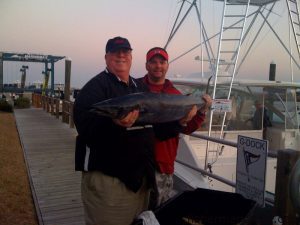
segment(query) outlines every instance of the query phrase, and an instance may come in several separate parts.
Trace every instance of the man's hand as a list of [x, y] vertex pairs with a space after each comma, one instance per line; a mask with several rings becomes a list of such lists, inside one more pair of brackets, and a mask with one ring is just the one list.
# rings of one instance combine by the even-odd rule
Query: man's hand
[[188, 114], [183, 117], [183, 118], [179, 120], [180, 125], [185, 126], [186, 124], [187, 123], [196, 115], [197, 111], [197, 107], [195, 104], [192, 109], [188, 112]]
[[114, 119], [113, 121], [117, 124], [121, 126], [129, 128], [130, 127], [134, 124], [137, 119], [139, 115], [139, 110], [134, 110], [130, 112], [123, 118], [121, 119]]
[[[184, 126], [197, 114], [197, 108], [195, 104], [193, 107], [186, 116], [179, 120], [180, 125]], [[212, 101], [211, 97], [207, 94], [205, 94], [202, 96], [203, 102], [204, 100], [204, 104], [199, 110], [199, 112], [204, 113], [209, 110], [210, 106], [211, 108]]]
[[198, 110], [202, 113], [206, 113], [210, 108], [212, 104], [212, 100], [210, 96], [208, 94], [204, 94], [202, 97], [202, 98], [204, 102], [204, 105]]

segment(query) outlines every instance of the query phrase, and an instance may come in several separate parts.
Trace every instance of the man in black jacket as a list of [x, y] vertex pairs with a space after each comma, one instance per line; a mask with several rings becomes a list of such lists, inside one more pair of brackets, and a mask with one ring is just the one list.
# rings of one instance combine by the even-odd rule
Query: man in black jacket
[[263, 139], [267, 139], [267, 127], [272, 127], [272, 123], [268, 114], [268, 110], [265, 108], [260, 100], [255, 100], [254, 104], [256, 109], [254, 114], [253, 117], [252, 117], [247, 120], [246, 119], [246, 123], [250, 121], [252, 122], [253, 129], [256, 130], [263, 130]]
[[[128, 113], [128, 115], [121, 119], [114, 119], [94, 114], [90, 111], [91, 106], [100, 101], [132, 93], [138, 92], [147, 91], [147, 87], [129, 75], [132, 60], [131, 47], [127, 39], [120, 37], [116, 37], [107, 41], [105, 58], [107, 67], [104, 71], [94, 77], [84, 85], [77, 97], [74, 106], [74, 120], [78, 134], [76, 142], [75, 163], [76, 170], [82, 171], [82, 197], [85, 213], [86, 224], [91, 225], [129, 225], [137, 214], [148, 208], [149, 193], [155, 182], [154, 150], [154, 136], [158, 137], [168, 138], [173, 135], [178, 135], [176, 129], [179, 125], [175, 122], [163, 125], [158, 125], [160, 129], [155, 129], [151, 125], [135, 126], [135, 122], [139, 115], [139, 111], [135, 110]], [[170, 133], [165, 131], [170, 129]]]
[[255, 106], [256, 110], [252, 119], [253, 128], [257, 130], [258, 130], [262, 128], [263, 130], [263, 139], [266, 139], [267, 133], [267, 127], [271, 127], [272, 125], [271, 121], [269, 117], [267, 109], [263, 106], [262, 102], [258, 100], [255, 101]]

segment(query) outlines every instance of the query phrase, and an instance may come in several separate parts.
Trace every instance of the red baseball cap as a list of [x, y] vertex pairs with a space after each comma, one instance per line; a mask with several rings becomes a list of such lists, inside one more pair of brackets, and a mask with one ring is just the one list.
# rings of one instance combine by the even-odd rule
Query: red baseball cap
[[146, 61], [152, 60], [150, 59], [156, 55], [159, 55], [163, 57], [164, 59], [168, 61], [169, 58], [168, 55], [167, 51], [164, 49], [159, 47], [155, 47], [151, 49], [147, 52], [146, 59]]

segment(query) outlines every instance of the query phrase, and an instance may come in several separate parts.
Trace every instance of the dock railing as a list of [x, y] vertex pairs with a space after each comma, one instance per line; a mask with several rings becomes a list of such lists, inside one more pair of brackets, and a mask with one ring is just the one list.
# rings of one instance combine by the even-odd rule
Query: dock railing
[[[201, 168], [197, 168], [190, 165], [180, 160], [176, 160], [176, 162], [196, 171], [202, 174], [215, 179], [223, 183], [235, 188], [236, 187], [236, 183], [230, 180], [220, 176], [212, 173], [206, 170]], [[235, 142], [230, 141], [217, 138], [211, 137], [204, 135], [192, 133], [190, 136], [205, 140], [210, 141], [221, 144], [226, 145], [237, 148], [237, 143]], [[265, 200], [269, 203], [274, 204], [274, 198], [267, 194]], [[275, 158], [277, 157], [277, 154], [273, 152], [268, 152], [268, 157]]]
[[73, 104], [75, 104], [71, 101], [62, 100], [58, 97], [44, 96], [42, 94], [34, 93], [32, 95], [32, 106], [38, 108], [43, 108], [43, 110], [59, 119], [61, 119], [63, 123], [65, 123], [69, 124], [70, 128], [74, 128], [73, 113]]

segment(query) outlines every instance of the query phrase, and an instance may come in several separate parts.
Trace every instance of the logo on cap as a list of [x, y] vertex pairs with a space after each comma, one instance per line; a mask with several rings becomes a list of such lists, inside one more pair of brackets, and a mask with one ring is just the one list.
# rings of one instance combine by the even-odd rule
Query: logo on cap
[[159, 55], [163, 57], [164, 59], [168, 61], [168, 54], [165, 49], [157, 47], [150, 49], [147, 54], [146, 57], [146, 61], [152, 60], [150, 59], [156, 55]]
[[115, 44], [120, 44], [124, 43], [124, 40], [120, 39], [116, 40], [115, 39]]
[[114, 52], [122, 48], [128, 49], [132, 50], [131, 46], [129, 42], [126, 38], [120, 37], [116, 37], [112, 39], [109, 39], [106, 45], [106, 53], [110, 52]]

